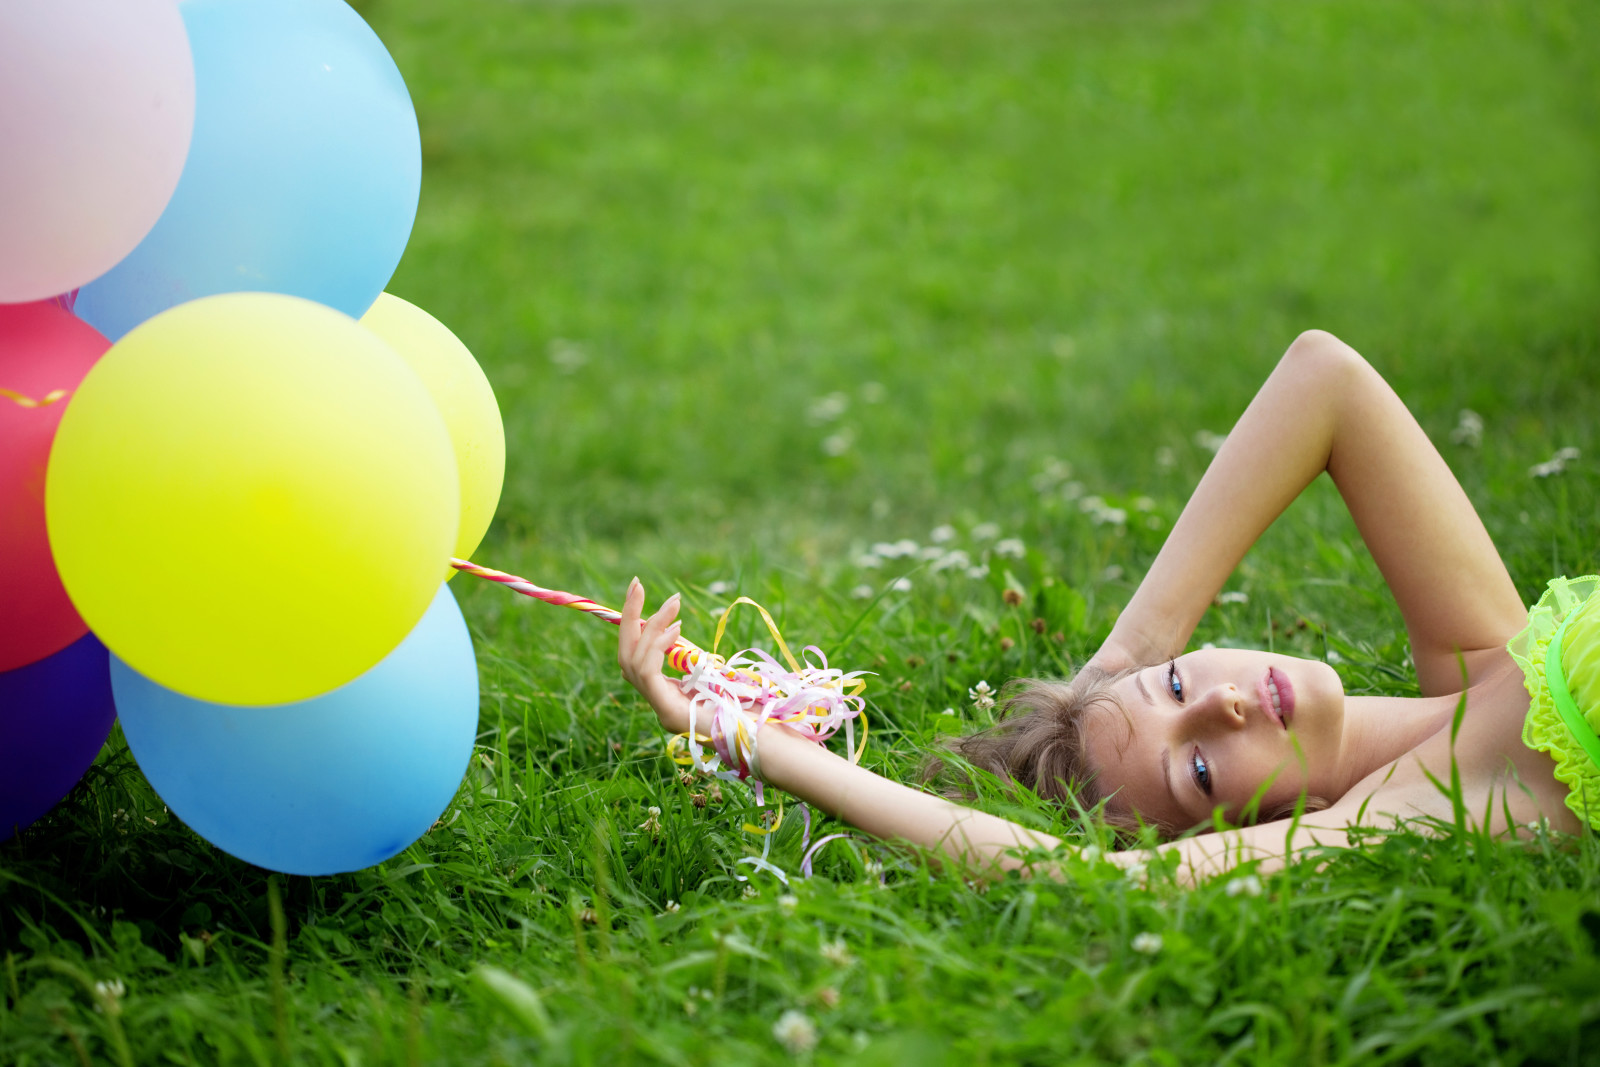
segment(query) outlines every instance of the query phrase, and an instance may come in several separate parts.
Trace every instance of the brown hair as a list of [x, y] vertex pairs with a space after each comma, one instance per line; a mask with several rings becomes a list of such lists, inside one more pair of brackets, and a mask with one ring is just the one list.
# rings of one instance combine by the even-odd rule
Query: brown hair
[[[1001, 689], [999, 722], [984, 730], [947, 741], [946, 746], [969, 765], [997, 776], [1004, 783], [1022, 785], [1046, 800], [1073, 802], [1086, 813], [1100, 807], [1108, 797], [1099, 787], [1085, 747], [1085, 724], [1094, 708], [1113, 708], [1126, 719], [1127, 713], [1111, 689], [1115, 683], [1133, 673], [1135, 669], [1113, 672], [1087, 665], [1070, 680], [1013, 679]], [[1141, 818], [1137, 812], [1105, 806], [1097, 817], [1124, 836], [1135, 836], [1144, 826], [1153, 826], [1165, 837], [1175, 836], [1188, 827], [1174, 827]], [[963, 768], [947, 768], [946, 761], [934, 755], [923, 767], [924, 783], [943, 774], [955, 780], [945, 792], [951, 799], [972, 799], [975, 784]], [[1293, 800], [1250, 819], [1258, 823], [1290, 817], [1300, 804]], [[1306, 794], [1303, 799], [1303, 813], [1324, 810], [1330, 803], [1324, 798]]]
[[[985, 730], [947, 741], [947, 748], [971, 766], [992, 773], [1004, 782], [1024, 785], [1042, 798], [1058, 801], [1074, 800], [1085, 811], [1093, 810], [1106, 799], [1096, 784], [1085, 746], [1085, 726], [1089, 713], [1098, 706], [1123, 710], [1112, 691], [1112, 685], [1130, 672], [1109, 672], [1087, 665], [1068, 682], [1020, 678], [1007, 683], [1001, 693], [1000, 721]], [[1143, 824], [1136, 814], [1103, 810], [1103, 822], [1127, 834], [1136, 833]], [[974, 791], [972, 779], [955, 767], [955, 783], [946, 793], [956, 799], [970, 799]], [[925, 765], [923, 776], [925, 782], [947, 771], [946, 761], [934, 756]]]

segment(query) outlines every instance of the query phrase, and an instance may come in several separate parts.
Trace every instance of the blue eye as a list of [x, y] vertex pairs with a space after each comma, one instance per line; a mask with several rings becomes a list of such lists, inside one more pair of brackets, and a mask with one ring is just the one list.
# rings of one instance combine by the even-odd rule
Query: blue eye
[[1211, 776], [1208, 765], [1197, 748], [1191, 759], [1192, 769], [1195, 780], [1205, 794], [1209, 796], [1212, 792], [1212, 785]]
[[1175, 659], [1169, 663], [1168, 676], [1168, 682], [1169, 690], [1173, 696], [1180, 704], [1184, 702], [1184, 689], [1182, 681], [1176, 672]]

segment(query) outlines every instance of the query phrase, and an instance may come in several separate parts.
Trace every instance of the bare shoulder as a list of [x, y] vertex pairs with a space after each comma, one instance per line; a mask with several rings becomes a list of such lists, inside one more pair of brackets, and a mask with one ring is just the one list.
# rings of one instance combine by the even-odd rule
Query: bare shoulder
[[[1362, 780], [1323, 816], [1339, 818], [1348, 825], [1391, 825], [1395, 819], [1454, 818], [1454, 804], [1445, 787], [1458, 775], [1469, 822], [1477, 828], [1488, 818], [1487, 831], [1499, 835], [1542, 817], [1559, 829], [1574, 833], [1580, 827], [1565, 804], [1566, 788], [1555, 778], [1552, 760], [1523, 743], [1522, 731], [1529, 701], [1520, 670], [1502, 648], [1497, 658], [1486, 649], [1473, 686], [1464, 693], [1438, 697], [1442, 713], [1439, 729], [1409, 753]], [[1451, 736], [1455, 708], [1465, 698], [1459, 731]]]

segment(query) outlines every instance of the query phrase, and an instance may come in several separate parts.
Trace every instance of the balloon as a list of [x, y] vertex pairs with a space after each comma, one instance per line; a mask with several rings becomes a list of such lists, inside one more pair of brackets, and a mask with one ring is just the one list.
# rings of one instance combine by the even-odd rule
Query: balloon
[[77, 313], [115, 341], [135, 325], [162, 310], [202, 296], [240, 290], [272, 291], [307, 297], [358, 317], [368, 309], [398, 264], [414, 220], [420, 187], [420, 142], [414, 109], [402, 78], [377, 36], [343, 0], [188, 0], [180, 7], [193, 49], [197, 106], [188, 161], [171, 202], [154, 229], [127, 258], [81, 293]]
[[117, 656], [161, 684], [199, 699], [236, 704], [274, 704], [309, 698], [352, 680], [392, 650], [427, 609], [456, 536], [460, 492], [448, 433], [425, 387], [400, 357], [356, 321], [322, 305], [279, 294], [235, 293], [187, 303], [148, 321], [112, 347], [84, 380], [61, 421], [47, 471], [46, 515], [52, 549], [65, 587], [83, 618]]
[[478, 721], [478, 682], [470, 635], [449, 589], [441, 584], [429, 609], [413, 632], [381, 663], [352, 683], [313, 700], [270, 707], [237, 707], [196, 701], [164, 689], [113, 657], [112, 682], [126, 739], [139, 765], [167, 806], [195, 831], [221, 849], [258, 866], [293, 874], [329, 874], [365, 868], [393, 856], [426, 832], [454, 795], [470, 758]]
[[156, 223], [178, 183], [188, 150], [195, 114], [195, 80], [187, 36], [175, 0], [8, 0], [0, 5], [0, 302], [36, 301], [68, 290], [103, 274], [135, 248]]
[[60, 651], [88, 631], [61, 585], [48, 543], [44, 506], [45, 472], [52, 441], [72, 391], [109, 345], [105, 338], [51, 300], [27, 304], [0, 304], [0, 671], [12, 670]]
[[85, 635], [53, 655], [24, 667], [0, 673], [0, 841], [38, 819], [71, 791], [96, 757], [109, 734], [115, 715], [106, 648], [92, 635]]
[[[476, 550], [492, 519], [501, 493], [505, 461], [504, 433], [499, 410], [490, 383], [469, 351], [451, 332], [428, 313], [391, 294], [383, 293], [360, 321], [403, 356], [427, 386], [451, 435], [461, 484], [461, 519], [454, 555], [466, 559]], [[458, 572], [448, 567], [447, 580]]]

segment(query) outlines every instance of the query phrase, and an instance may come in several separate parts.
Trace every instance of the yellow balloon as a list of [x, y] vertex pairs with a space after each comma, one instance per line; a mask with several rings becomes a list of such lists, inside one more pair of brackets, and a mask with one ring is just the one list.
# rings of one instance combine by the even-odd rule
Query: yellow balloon
[[63, 415], [47, 469], [46, 517], [54, 559], [73, 603], [101, 640], [130, 666], [160, 684], [198, 699], [231, 704], [277, 704], [313, 697], [353, 679], [381, 660], [421, 619], [439, 585], [439, 566], [456, 541], [459, 489], [449, 436], [426, 387], [394, 351], [348, 316], [317, 303], [276, 293], [229, 293], [182, 304], [140, 325], [113, 346], [84, 379]]
[[[450, 331], [427, 312], [389, 293], [382, 293], [360, 321], [404, 357], [429, 390], [447, 426], [455, 452], [461, 490], [460, 523], [454, 555], [467, 560], [480, 544], [494, 515], [502, 491], [505, 461], [505, 442], [501, 416], [491, 385], [469, 350]], [[459, 572], [447, 568], [447, 579]]]

